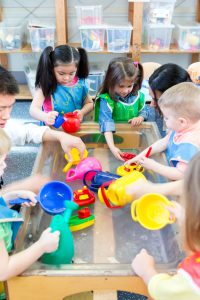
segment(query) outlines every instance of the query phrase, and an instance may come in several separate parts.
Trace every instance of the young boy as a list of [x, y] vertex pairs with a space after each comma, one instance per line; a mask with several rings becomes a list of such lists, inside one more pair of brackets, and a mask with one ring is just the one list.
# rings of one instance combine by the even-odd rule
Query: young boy
[[[12, 109], [15, 102], [15, 96], [19, 93], [19, 89], [16, 81], [12, 74], [2, 67], [0, 65], [0, 128], [4, 128], [6, 132], [11, 139], [13, 145], [23, 145], [31, 142], [35, 143], [39, 143], [47, 141], [56, 141], [60, 142], [62, 148], [65, 153], [71, 158], [70, 150], [75, 147], [80, 151], [80, 155], [82, 156], [85, 149], [85, 145], [80, 138], [70, 135], [61, 131], [52, 130], [46, 126], [38, 126], [34, 124], [25, 124], [14, 121], [9, 120]], [[39, 175], [37, 175], [34, 180], [33, 177], [5, 187], [5, 190], [8, 191], [13, 189], [19, 189], [24, 188], [33, 190], [37, 193], [40, 186], [44, 184], [48, 180]], [[33, 178], [35, 183], [33, 185]]]
[[172, 180], [177, 180], [182, 178], [188, 163], [191, 159], [200, 149], [200, 91], [193, 83], [185, 82], [174, 86], [163, 93], [158, 102], [158, 104], [163, 114], [169, 133], [163, 138], [154, 143], [152, 147], [151, 155], [165, 151], [170, 166], [166, 166], [159, 163], [154, 160], [145, 157], [147, 149], [142, 152], [134, 158], [126, 162], [126, 164], [130, 164], [136, 162], [146, 169], [153, 171]]
[[[18, 197], [27, 198], [33, 201], [34, 195], [31, 191], [18, 191], [6, 194], [3, 195], [3, 198], [0, 194], [0, 263], [0, 280], [4, 281], [13, 276], [15, 276], [21, 273], [26, 269], [33, 263], [42, 255], [46, 252], [52, 252], [56, 250], [58, 246], [59, 238], [59, 232], [57, 231], [51, 233], [49, 228], [44, 231], [41, 236], [39, 240], [27, 249], [21, 252], [11, 256], [7, 253], [13, 248], [13, 243], [17, 232], [23, 220], [20, 214], [15, 211], [8, 208], [7, 205], [11, 199]], [[2, 176], [4, 172], [6, 165], [5, 160], [6, 156], [10, 149], [11, 142], [4, 130], [0, 128], [0, 176]], [[0, 299], [3, 299], [3, 292], [1, 289]], [[3, 287], [0, 281], [0, 289]]]

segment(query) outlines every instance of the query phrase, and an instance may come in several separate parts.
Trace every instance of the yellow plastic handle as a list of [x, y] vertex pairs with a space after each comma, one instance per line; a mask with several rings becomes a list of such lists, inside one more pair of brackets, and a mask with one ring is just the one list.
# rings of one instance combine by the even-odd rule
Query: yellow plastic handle
[[63, 172], [67, 172], [71, 167], [73, 164], [73, 162], [68, 162], [64, 168], [63, 167]]
[[136, 213], [136, 209], [138, 201], [139, 200], [134, 200], [131, 205], [131, 214], [132, 218], [134, 221], [138, 221], [138, 219]]

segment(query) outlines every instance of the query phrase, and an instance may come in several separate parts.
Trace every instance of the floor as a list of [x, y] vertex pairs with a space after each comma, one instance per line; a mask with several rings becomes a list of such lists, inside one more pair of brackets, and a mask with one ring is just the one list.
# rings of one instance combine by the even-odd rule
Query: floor
[[[37, 154], [38, 149], [38, 145], [30, 144], [25, 146], [19, 147], [12, 147], [12, 150], [7, 157], [7, 168], [3, 179], [5, 184], [24, 178], [30, 175], [32, 170], [33, 165]], [[24, 122], [33, 122], [37, 124], [40, 124], [30, 117], [29, 112], [30, 101], [17, 101], [13, 109], [11, 116], [12, 119], [23, 119]], [[117, 291], [117, 300], [144, 300], [148, 298], [142, 296], [125, 292]], [[66, 297], [65, 300], [92, 300], [93, 296], [92, 292], [87, 292], [89, 293], [84, 293], [77, 295]]]

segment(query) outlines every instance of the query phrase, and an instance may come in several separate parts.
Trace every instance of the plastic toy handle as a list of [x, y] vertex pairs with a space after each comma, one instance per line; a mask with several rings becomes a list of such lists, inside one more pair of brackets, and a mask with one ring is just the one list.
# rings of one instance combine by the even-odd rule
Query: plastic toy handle
[[78, 178], [76, 174], [75, 169], [71, 169], [67, 172], [66, 177], [66, 181], [72, 181]]
[[100, 188], [101, 190], [102, 198], [108, 208], [115, 209], [121, 208], [123, 206], [115, 206], [111, 205], [108, 198], [107, 197], [106, 190], [105, 192], [105, 187], [109, 186], [113, 181], [113, 180], [106, 182], [102, 184]]
[[84, 175], [83, 180], [83, 184], [90, 189], [91, 189], [92, 184], [90, 185], [86, 182], [87, 178], [87, 175], [91, 173], [91, 172], [95, 173], [94, 176], [95, 176], [98, 171], [96, 170], [91, 170], [87, 171]]
[[9, 200], [9, 204], [11, 205], [22, 204], [26, 202], [30, 203], [31, 201], [32, 200], [21, 198], [17, 198], [15, 199]]
[[138, 219], [136, 213], [136, 208], [138, 201], [139, 200], [134, 200], [131, 205], [131, 214], [132, 218], [134, 221], [138, 221]]
[[65, 173], [72, 167], [73, 163], [74, 162], [68, 162], [65, 167], [64, 167], [62, 171]]

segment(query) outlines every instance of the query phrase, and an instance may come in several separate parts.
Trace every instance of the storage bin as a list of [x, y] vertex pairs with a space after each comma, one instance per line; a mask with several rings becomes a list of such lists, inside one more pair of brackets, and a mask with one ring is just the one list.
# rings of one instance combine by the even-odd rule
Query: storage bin
[[124, 26], [115, 26], [109, 25], [107, 28], [107, 44], [108, 52], [129, 52], [130, 44], [131, 34], [133, 27], [129, 24], [128, 24]]
[[95, 6], [75, 6], [76, 9], [77, 19], [78, 26], [85, 25], [94, 25], [101, 24], [102, 22], [102, 7], [101, 5], [97, 5]]
[[86, 26], [81, 26], [79, 27], [81, 40], [81, 44], [83, 48], [90, 52], [94, 52], [103, 51], [104, 47], [104, 43], [105, 31], [106, 27], [102, 25], [84, 25]]
[[171, 40], [172, 30], [174, 27], [174, 25], [151, 24], [148, 24], [145, 28], [145, 32], [144, 45], [149, 49], [156, 50], [161, 49], [169, 49]]
[[10, 26], [6, 24], [2, 24], [4, 25], [0, 26], [0, 49], [5, 50], [14, 50], [21, 49], [24, 43], [24, 41], [23, 30], [21, 26]]
[[35, 88], [35, 83], [36, 73], [36, 69], [37, 67], [35, 63], [30, 63], [26, 65], [25, 64], [24, 71], [26, 78], [28, 86], [32, 96], [34, 96]]
[[184, 50], [200, 50], [200, 24], [196, 23], [194, 24], [189, 26], [185, 25], [186, 26], [181, 25], [177, 25], [178, 33], [177, 31], [177, 36], [176, 38], [179, 49]]
[[176, 0], [162, 0], [158, 1], [154, 0], [150, 0], [150, 2], [144, 4], [144, 21], [145, 23], [160, 24], [164, 24], [166, 25], [171, 23], [174, 7]]
[[49, 26], [33, 24], [29, 24], [28, 29], [29, 29], [30, 39], [31, 46], [32, 50], [37, 52], [39, 51], [43, 51], [47, 46], [51, 46], [54, 47], [55, 43], [55, 27], [53, 26]]
[[89, 92], [91, 96], [95, 96], [97, 93], [101, 84], [102, 84], [105, 73], [101, 71], [95, 71], [90, 73], [87, 79], [88, 89], [89, 87]]

